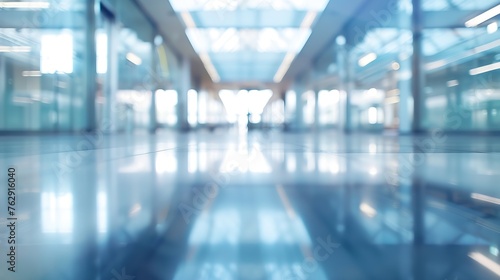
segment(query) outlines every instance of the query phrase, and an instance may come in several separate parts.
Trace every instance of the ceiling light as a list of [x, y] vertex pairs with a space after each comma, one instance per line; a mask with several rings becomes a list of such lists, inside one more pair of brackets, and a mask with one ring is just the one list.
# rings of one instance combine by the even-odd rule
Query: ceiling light
[[468, 256], [480, 264], [494, 273], [499, 276], [500, 276], [500, 265], [495, 262], [484, 255], [480, 253], [476, 252], [472, 252], [474, 253], [470, 253]]
[[316, 18], [317, 14], [317, 12], [311, 11], [307, 13], [302, 22], [301, 27], [301, 28], [306, 29], [312, 28], [311, 27], [313, 23]]
[[291, 65], [291, 64], [295, 58], [295, 53], [293, 53], [289, 52], [285, 57], [276, 74], [274, 78], [274, 82], [276, 83], [280, 83], [284, 77]]
[[393, 62], [391, 66], [394, 71], [396, 71], [400, 69], [400, 64], [397, 62]]
[[472, 50], [476, 53], [479, 53], [490, 50], [497, 47], [500, 47], [500, 39], [489, 43], [476, 47]]
[[487, 202], [494, 204], [500, 205], [500, 199], [498, 198], [493, 197], [476, 193], [472, 193], [474, 194], [471, 194], [471, 198], [482, 201]]
[[377, 55], [374, 53], [369, 53], [361, 58], [358, 63], [360, 67], [364, 67], [368, 65], [377, 59]]
[[42, 75], [41, 72], [42, 71], [23, 71], [22, 74], [23, 77], [40, 77]]
[[5, 9], [9, 8], [14, 9], [46, 9], [50, 7], [50, 3], [48, 2], [0, 2], [0, 9]]
[[200, 53], [202, 54], [199, 54], [200, 58], [202, 61], [207, 71], [213, 82], [217, 83], [220, 82], [220, 77], [208, 54], [204, 53]]
[[400, 97], [398, 96], [391, 96], [393, 97], [389, 97], [385, 99], [385, 102], [387, 105], [396, 104], [400, 102]]
[[447, 87], [455, 87], [459, 85], [459, 81], [457, 80], [451, 80], [447, 82]]
[[473, 76], [482, 74], [496, 70], [499, 70], [500, 68], [500, 62], [499, 62], [476, 68], [470, 70], [469, 73]]
[[365, 215], [371, 218], [375, 217], [377, 213], [377, 212], [373, 207], [366, 203], [362, 203], [359, 208]]
[[336, 43], [340, 46], [342, 46], [346, 44], [346, 38], [343, 36], [341, 35], [336, 38]]
[[141, 65], [142, 63], [142, 59], [138, 56], [130, 52], [128, 54], [127, 52], [126, 58], [127, 60], [136, 65]]
[[500, 14], [500, 5], [497, 5], [489, 10], [471, 19], [465, 23], [465, 26], [470, 28], [471, 27], [476, 27], [481, 24], [496, 16]]
[[31, 52], [31, 47], [27, 46], [0, 46], [0, 52], [10, 53], [19, 52]]
[[194, 20], [189, 12], [182, 12], [181, 14], [181, 18], [182, 18], [187, 28], [196, 28], [196, 24], [195, 24]]
[[487, 32], [490, 34], [495, 33], [498, 29], [498, 23], [496, 22], [494, 22], [490, 24], [487, 27]]

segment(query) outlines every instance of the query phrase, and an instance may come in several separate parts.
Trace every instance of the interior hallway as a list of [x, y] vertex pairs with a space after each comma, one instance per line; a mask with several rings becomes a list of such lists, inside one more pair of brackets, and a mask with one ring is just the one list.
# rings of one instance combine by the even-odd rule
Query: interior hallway
[[[487, 266], [485, 259], [498, 259], [499, 223], [500, 138], [450, 135], [404, 136], [365, 134], [343, 135], [331, 132], [303, 134], [287, 134], [275, 131], [242, 133], [217, 130], [212, 133], [202, 131], [185, 134], [164, 131], [157, 134], [48, 136], [7, 136], [0, 138], [1, 170], [14, 166], [17, 174], [18, 238], [18, 279], [131, 279], [460, 279], [495, 279], [494, 266]], [[6, 199], [1, 199], [0, 209], [6, 208]]]

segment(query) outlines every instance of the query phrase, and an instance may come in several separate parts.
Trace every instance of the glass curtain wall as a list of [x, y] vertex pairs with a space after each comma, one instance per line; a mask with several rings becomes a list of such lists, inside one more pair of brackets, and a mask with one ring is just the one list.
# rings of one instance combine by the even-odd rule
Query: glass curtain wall
[[89, 95], [93, 89], [86, 83], [87, 75], [92, 72], [92, 65], [88, 59], [93, 53], [86, 46], [86, 30], [93, 27], [93, 19], [88, 19], [87, 10], [93, 8], [92, 1], [74, 0], [42, 1], [35, 5], [14, 5], [9, 8], [0, 9], [0, 131], [65, 131], [91, 129], [93, 124], [91, 99]]
[[158, 114], [150, 108], [157, 107], [159, 113], [168, 106], [158, 106], [152, 96], [158, 89], [172, 89], [177, 67], [177, 59], [156, 32], [152, 24], [133, 0], [111, 1], [55, 0], [38, 2], [30, 5], [13, 5], [0, 9], [0, 131], [66, 132], [98, 129], [113, 126], [115, 130], [123, 131], [152, 126]]
[[[348, 125], [354, 130], [372, 130], [397, 129], [403, 132], [411, 131], [414, 113], [420, 117], [415, 129], [429, 131], [435, 129], [443, 129], [449, 131], [500, 131], [500, 59], [500, 37], [498, 17], [491, 17], [488, 12], [500, 4], [495, 0], [422, 0], [422, 35], [420, 60], [423, 76], [419, 82], [420, 98], [414, 102], [412, 61], [414, 57], [412, 16], [415, 8], [411, 0], [374, 1], [367, 4], [344, 28], [342, 33], [316, 60], [314, 65], [315, 77], [315, 86], [319, 91], [319, 122], [335, 122], [334, 111], [338, 114], [339, 128]], [[338, 100], [338, 105], [328, 104], [329, 110], [320, 106]], [[339, 97], [330, 97], [326, 92], [336, 93], [338, 89]], [[420, 112], [414, 112], [414, 108], [418, 108]]]
[[386, 1], [382, 4], [375, 4], [350, 23], [351, 35], [348, 39], [347, 54], [347, 69], [345, 69], [348, 80], [344, 82], [343, 88], [348, 88], [350, 107], [350, 117], [352, 129], [370, 130], [379, 131], [386, 129], [396, 129], [400, 127], [400, 118], [403, 113], [407, 119], [411, 110], [411, 80], [412, 76], [411, 61], [413, 52], [411, 27], [412, 5], [411, 0], [400, 0], [396, 1]]
[[424, 13], [449, 14], [464, 14], [468, 15], [455, 22], [447, 19], [447, 24], [441, 26], [437, 24], [428, 27], [424, 31], [423, 53], [425, 61], [425, 83], [423, 103], [424, 111], [422, 126], [427, 130], [439, 128], [451, 131], [500, 131], [500, 76], [498, 71], [500, 60], [500, 32], [498, 32], [498, 19], [486, 17], [482, 13], [498, 5], [499, 1], [493, 0], [448, 1], [442, 0], [425, 0], [423, 4]]

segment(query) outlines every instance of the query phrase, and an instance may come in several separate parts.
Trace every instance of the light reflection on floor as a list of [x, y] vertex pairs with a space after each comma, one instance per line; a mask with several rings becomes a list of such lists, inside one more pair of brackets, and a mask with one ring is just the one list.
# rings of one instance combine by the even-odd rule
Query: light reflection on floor
[[[500, 207], [500, 137], [448, 136], [446, 143], [432, 143], [425, 137], [400, 137], [356, 134], [347, 136], [331, 132], [304, 134], [217, 131], [182, 134], [161, 131], [158, 135], [101, 136], [91, 150], [81, 151], [74, 148], [86, 138], [82, 136], [24, 136], [0, 138], [1, 168], [16, 166], [18, 180], [18, 270], [13, 279], [112, 279], [124, 273], [137, 279], [448, 279], [495, 279], [499, 277]], [[6, 211], [0, 211], [3, 229], [6, 224]], [[0, 277], [10, 276], [2, 266]], [[6, 208], [6, 200], [0, 200], [0, 209]], [[5, 231], [0, 231], [2, 241], [8, 237]], [[329, 239], [335, 247], [324, 247]], [[427, 143], [425, 150], [419, 143]]]

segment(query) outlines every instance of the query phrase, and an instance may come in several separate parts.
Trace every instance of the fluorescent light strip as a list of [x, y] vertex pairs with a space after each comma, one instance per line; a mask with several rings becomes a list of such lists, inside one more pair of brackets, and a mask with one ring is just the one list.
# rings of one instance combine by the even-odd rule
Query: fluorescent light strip
[[499, 62], [476, 68], [470, 70], [469, 72], [471, 76], [479, 75], [482, 74], [490, 72], [495, 70], [499, 70], [500, 68], [500, 62]]
[[495, 262], [484, 255], [480, 253], [476, 252], [472, 252], [474, 253], [470, 253], [468, 256], [480, 264], [494, 273], [499, 276], [500, 276], [500, 265]]
[[40, 77], [42, 75], [41, 72], [42, 71], [23, 71], [22, 74], [23, 77]]
[[362, 203], [359, 208], [364, 214], [370, 218], [372, 218], [376, 216], [377, 214], [377, 212], [373, 207], [366, 203]]
[[194, 20], [189, 12], [182, 12], [181, 14], [181, 18], [182, 18], [187, 28], [196, 28], [196, 24], [195, 24]]
[[476, 193], [472, 193], [471, 196], [471, 198], [482, 201], [491, 203], [493, 204], [500, 205], [500, 199], [498, 198], [493, 197], [480, 194]]
[[457, 80], [451, 80], [447, 82], [447, 87], [455, 87], [459, 85], [459, 81]]
[[394, 104], [396, 104], [400, 102], [400, 97], [398, 96], [391, 96], [393, 97], [389, 97], [385, 99], [385, 103], [389, 105]]
[[473, 49], [475, 51], [473, 52], [479, 53], [490, 50], [497, 47], [500, 47], [500, 39], [489, 43], [485, 44], [481, 46], [479, 46]]
[[128, 54], [127, 52], [126, 58], [127, 60], [136, 65], [141, 65], [142, 63], [142, 59], [136, 55], [130, 52]]
[[481, 24], [496, 16], [500, 14], [500, 5], [497, 5], [491, 9], [471, 19], [465, 23], [465, 26], [470, 28], [471, 27], [476, 27]]
[[306, 29], [310, 29], [316, 18], [317, 14], [317, 12], [311, 11], [307, 13], [303, 20], [302, 25], [301, 23], [301, 28]]
[[294, 53], [288, 52], [290, 53], [287, 53], [283, 61], [274, 77], [274, 82], [276, 83], [280, 83], [284, 77], [291, 65], [291, 64], [295, 58], [296, 54]]
[[[284, 59], [273, 79], [275, 83], [279, 83], [281, 82], [288, 71], [291, 65], [297, 54], [301, 50], [298, 50], [297, 53], [293, 52], [289, 52], [286, 54]], [[306, 14], [301, 24], [301, 28], [304, 29], [308, 29], [310, 30], [316, 18], [318, 13], [313, 11], [311, 11]], [[304, 45], [306, 41], [307, 43], [307, 40], [305, 40]], [[300, 47], [303, 48], [303, 46]]]
[[14, 9], [47, 9], [51, 6], [49, 2], [0, 2], [0, 9], [9, 9], [7, 8]]
[[368, 65], [377, 59], [377, 55], [374, 53], [369, 53], [360, 59], [358, 63], [360, 67], [364, 67]]
[[200, 58], [202, 61], [207, 71], [213, 82], [217, 83], [220, 82], [220, 77], [210, 58], [208, 54], [204, 53], [200, 53], [202, 54], [199, 54]]
[[31, 52], [31, 47], [27, 46], [0, 46], [0, 52], [8, 53], [23, 52]]

